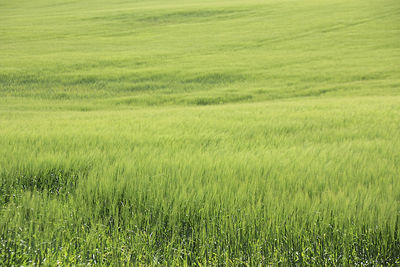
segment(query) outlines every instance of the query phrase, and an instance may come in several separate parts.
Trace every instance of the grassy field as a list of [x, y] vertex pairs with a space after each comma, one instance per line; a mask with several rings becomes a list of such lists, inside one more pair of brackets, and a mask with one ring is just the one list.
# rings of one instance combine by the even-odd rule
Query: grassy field
[[396, 0], [300, 0], [198, 1], [194, 0], [134, 1], [19, 0], [0, 2], [0, 265], [169, 265], [376, 265], [400, 265], [400, 2]]

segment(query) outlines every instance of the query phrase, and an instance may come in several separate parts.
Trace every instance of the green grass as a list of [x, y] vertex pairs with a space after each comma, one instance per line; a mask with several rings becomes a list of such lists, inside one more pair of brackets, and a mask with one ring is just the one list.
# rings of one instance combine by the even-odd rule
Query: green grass
[[396, 0], [341, 1], [288, 0], [212, 1], [179, 0], [159, 1], [80, 1], [20, 0], [0, 3], [0, 265], [251, 265], [400, 265], [400, 3]]

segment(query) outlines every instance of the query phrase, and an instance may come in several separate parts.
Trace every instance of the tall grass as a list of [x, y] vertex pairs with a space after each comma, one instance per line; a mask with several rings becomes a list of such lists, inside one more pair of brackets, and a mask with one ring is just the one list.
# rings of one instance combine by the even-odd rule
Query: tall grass
[[312, 264], [399, 264], [399, 201], [400, 183], [398, 175], [400, 171], [399, 97], [360, 98], [341, 98], [282, 101], [270, 103], [202, 107], [143, 108], [132, 110], [80, 112], [43, 111], [37, 112], [12, 111], [13, 116], [2, 115], [1, 140], [1, 188], [2, 192], [1, 241], [1, 262], [8, 264], [58, 263], [67, 264], [101, 263], [106, 264], [245, 264], [301, 263]]
[[335, 0], [324, 2], [311, 0], [189, 1], [76, 1], [23, 0], [0, 2], [0, 265], [113, 265], [360, 265], [400, 265], [400, 142], [399, 3], [394, 0], [343, 1]]
[[323, 2], [312, 0], [300, 1], [288, 0], [214, 1], [123, 1], [119, 0], [111, 2], [89, 0], [84, 2], [37, 0], [31, 2], [25, 0], [1, 4], [0, 29], [0, 97], [8, 99], [12, 97], [84, 102], [107, 99], [113, 104], [131, 105], [188, 104], [213, 104], [237, 102], [248, 102], [304, 96], [342, 95], [397, 95], [399, 86], [399, 46], [400, 40], [398, 16], [400, 8], [397, 0], [367, 0], [335, 0]]

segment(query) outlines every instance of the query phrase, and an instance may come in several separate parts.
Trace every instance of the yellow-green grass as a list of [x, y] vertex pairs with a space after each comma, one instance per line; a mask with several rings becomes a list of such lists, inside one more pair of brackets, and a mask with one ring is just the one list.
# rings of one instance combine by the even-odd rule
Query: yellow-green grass
[[172, 103], [195, 104], [214, 104], [242, 101], [257, 101], [271, 99], [304, 96], [335, 95], [393, 95], [398, 93], [399, 83], [400, 4], [395, 0], [341, 1], [288, 0], [248, 1], [176, 1], [96, 1], [36, 0], [4, 2], [0, 4], [0, 96], [5, 97], [28, 97], [39, 99], [81, 100], [85, 102], [105, 98], [114, 104], [153, 104]]
[[0, 265], [158, 265], [294, 265], [400, 265], [400, 4], [395, 0], [271, 1], [78, 1], [23, 0], [0, 3]]
[[400, 163], [400, 97], [354, 97], [344, 98], [310, 99], [200, 107], [161, 107], [83, 112], [71, 111], [2, 111], [1, 118], [0, 158], [2, 183], [1, 258], [3, 263], [25, 264], [34, 262], [93, 263], [185, 263], [278, 263], [349, 263], [398, 264], [399, 241]]

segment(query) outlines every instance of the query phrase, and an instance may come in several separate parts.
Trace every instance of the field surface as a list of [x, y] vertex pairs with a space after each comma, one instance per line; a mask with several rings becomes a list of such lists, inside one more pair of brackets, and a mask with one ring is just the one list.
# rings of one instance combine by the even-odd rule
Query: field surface
[[400, 265], [400, 2], [396, 0], [247, 0], [185, 0], [116, 0], [112, 1], [94, 0], [17, 0], [0, 2], [0, 266], [45, 265], [51, 266], [86, 265], [202, 265], [347, 265]]

